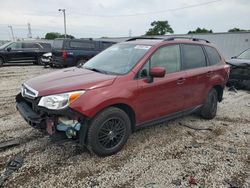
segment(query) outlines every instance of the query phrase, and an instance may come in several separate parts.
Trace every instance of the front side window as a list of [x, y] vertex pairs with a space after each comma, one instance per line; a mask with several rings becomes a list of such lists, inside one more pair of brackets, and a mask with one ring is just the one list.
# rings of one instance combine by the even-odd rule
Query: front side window
[[15, 43], [11, 43], [7, 48], [16, 49], [21, 49], [22, 47], [21, 43], [17, 42], [13, 42]]
[[202, 67], [205, 67], [206, 65], [206, 60], [202, 47], [198, 45], [194, 45], [184, 44], [182, 45], [183, 61], [183, 66], [185, 70], [190, 69]]
[[143, 67], [140, 71], [139, 73], [139, 77], [148, 77], [149, 75], [149, 65], [151, 62], [151, 67], [164, 67], [166, 70], [167, 75], [169, 73], [177, 72], [181, 70], [181, 66], [180, 49], [179, 45], [168, 45], [170, 46], [166, 46], [162, 47], [155, 52], [151, 57], [150, 59]]
[[118, 44], [110, 47], [100, 53], [92, 58], [87, 62], [83, 65], [83, 68], [89, 69], [94, 71], [101, 72], [109, 74], [125, 74], [132, 70], [132, 69], [139, 61], [148, 51], [151, 47], [152, 46], [147, 45], [125, 44]]
[[212, 47], [206, 46], [205, 45], [205, 50], [206, 50], [210, 65], [212, 65], [219, 64], [221, 59], [221, 58], [216, 49]]

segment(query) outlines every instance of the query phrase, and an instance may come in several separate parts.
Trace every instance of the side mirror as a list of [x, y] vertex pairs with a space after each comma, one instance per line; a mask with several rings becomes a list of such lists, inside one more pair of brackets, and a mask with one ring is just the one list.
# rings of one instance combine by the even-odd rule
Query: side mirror
[[151, 69], [150, 67], [149, 75], [152, 77], [160, 77], [158, 78], [163, 77], [164, 77], [166, 72], [166, 69], [163, 67], [152, 67]]
[[9, 48], [5, 49], [9, 52], [11, 51], [11, 47], [7, 47]]
[[231, 57], [231, 59], [236, 59], [237, 57], [238, 56], [235, 56]]

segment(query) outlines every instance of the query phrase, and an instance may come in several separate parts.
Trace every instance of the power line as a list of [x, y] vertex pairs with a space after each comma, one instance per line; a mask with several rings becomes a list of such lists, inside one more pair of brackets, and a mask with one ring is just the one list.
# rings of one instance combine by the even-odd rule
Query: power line
[[148, 12], [132, 14], [128, 14], [112, 15], [103, 15], [95, 14], [97, 15], [91, 14], [81, 13], [81, 15], [92, 17], [126, 17], [141, 16], [145, 15], [158, 14], [162, 13], [178, 11], [180, 10], [192, 8], [208, 5], [214, 3], [216, 3], [224, 0], [215, 0], [213, 1], [212, 1], [196, 4], [186, 6], [177, 8], [172, 8], [163, 10]]

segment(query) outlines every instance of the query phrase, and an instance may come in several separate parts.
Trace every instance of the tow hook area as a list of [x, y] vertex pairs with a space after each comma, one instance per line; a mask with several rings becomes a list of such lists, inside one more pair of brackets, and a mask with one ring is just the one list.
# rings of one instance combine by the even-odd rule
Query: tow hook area
[[47, 119], [47, 131], [50, 135], [54, 135], [56, 132], [57, 131], [61, 132], [65, 132], [66, 136], [71, 139], [72, 138], [76, 138], [81, 127], [81, 124], [78, 120], [70, 119], [66, 117], [59, 117], [57, 118], [53, 118]]

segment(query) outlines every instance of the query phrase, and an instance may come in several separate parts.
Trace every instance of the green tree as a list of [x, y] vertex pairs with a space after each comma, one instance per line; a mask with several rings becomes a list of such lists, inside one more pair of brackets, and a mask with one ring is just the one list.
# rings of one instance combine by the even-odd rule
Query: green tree
[[54, 40], [52, 39], [59, 38], [61, 34], [57, 32], [50, 32], [45, 35], [45, 39]]
[[[64, 34], [63, 34], [56, 32], [50, 32], [45, 35], [45, 39], [54, 40], [56, 38], [64, 38], [65, 37]], [[74, 39], [75, 37], [71, 35], [67, 34], [66, 37], [67, 38]]]
[[167, 22], [169, 21], [155, 21], [151, 23], [152, 28], [151, 28], [147, 31], [145, 35], [149, 35], [147, 36], [154, 35], [163, 35], [167, 33], [174, 33], [174, 32], [169, 23]]
[[198, 27], [197, 29], [193, 31], [189, 31], [188, 34], [202, 33], [213, 33], [213, 31], [212, 30], [208, 30], [204, 28], [202, 28], [202, 29]]
[[245, 32], [243, 31], [247, 32], [245, 31], [250, 31], [250, 30], [246, 30], [238, 28], [232, 28], [234, 29], [229, 29], [228, 32]]

